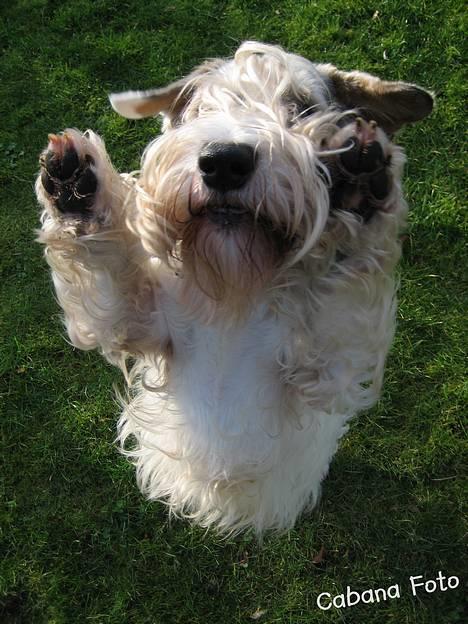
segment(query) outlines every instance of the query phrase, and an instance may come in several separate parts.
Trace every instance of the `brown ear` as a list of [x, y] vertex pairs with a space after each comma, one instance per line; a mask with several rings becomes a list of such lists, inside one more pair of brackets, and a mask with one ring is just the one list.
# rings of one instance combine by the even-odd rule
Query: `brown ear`
[[375, 119], [387, 132], [392, 133], [396, 131], [405, 124], [419, 121], [431, 113], [433, 106], [433, 96], [427, 91], [416, 85], [403, 82], [385, 81], [364, 72], [343, 72], [331, 65], [320, 65], [316, 68], [328, 78], [329, 85], [333, 99], [347, 108], [358, 108], [364, 117]]
[[120, 115], [132, 119], [139, 119], [163, 113], [174, 116], [180, 113], [190, 98], [198, 79], [215, 69], [223, 62], [219, 59], [212, 59], [199, 66], [188, 76], [161, 88], [143, 91], [128, 91], [120, 93], [113, 93], [108, 96], [112, 106]]

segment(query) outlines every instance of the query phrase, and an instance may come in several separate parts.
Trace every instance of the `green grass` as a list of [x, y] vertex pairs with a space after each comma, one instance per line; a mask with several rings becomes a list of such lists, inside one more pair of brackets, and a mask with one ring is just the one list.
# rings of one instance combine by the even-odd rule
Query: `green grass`
[[[8, 623], [248, 623], [256, 612], [261, 624], [333, 622], [360, 623], [462, 623], [462, 588], [411, 597], [408, 576], [463, 575], [464, 435], [463, 353], [467, 351], [463, 323], [466, 228], [462, 139], [464, 130], [462, 45], [465, 29], [462, 3], [455, 0], [318, 1], [110, 0], [49, 2], [45, 0], [12, 0], [1, 4], [0, 154], [1, 392], [0, 622]], [[156, 121], [129, 122], [112, 113], [106, 93], [120, 89], [154, 87], [182, 75], [207, 56], [230, 55], [240, 41], [250, 38], [278, 43], [312, 59], [332, 62], [344, 69], [360, 68], [390, 79], [407, 79], [434, 90], [438, 97], [436, 112], [424, 123], [404, 130], [399, 139], [409, 155], [405, 186], [411, 210], [402, 266], [398, 333], [389, 361], [384, 395], [376, 408], [358, 418], [336, 457], [319, 510], [284, 536], [270, 536], [261, 547], [249, 536], [224, 541], [178, 520], [169, 523], [164, 505], [146, 503], [136, 489], [133, 470], [118, 453], [113, 442], [118, 411], [111, 385], [121, 377], [95, 354], [77, 352], [67, 344], [40, 247], [32, 242], [39, 218], [32, 188], [38, 157], [48, 133], [68, 126], [91, 127], [103, 135], [115, 164], [124, 171], [137, 167], [142, 149], [159, 128]], [[347, 585], [359, 591], [401, 583], [403, 597], [389, 602], [321, 613], [314, 602], [320, 592], [340, 593]], [[321, 564], [312, 561], [323, 545], [326, 552]]]

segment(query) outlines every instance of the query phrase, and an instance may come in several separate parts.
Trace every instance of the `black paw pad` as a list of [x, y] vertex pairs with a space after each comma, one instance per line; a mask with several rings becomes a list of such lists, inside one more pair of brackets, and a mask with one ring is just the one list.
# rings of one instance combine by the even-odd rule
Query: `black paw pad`
[[382, 203], [391, 192], [393, 182], [390, 167], [391, 157], [388, 153], [388, 138], [379, 130], [376, 121], [367, 122], [358, 117], [341, 127], [331, 140], [330, 146], [332, 150], [341, 150], [336, 157], [326, 155], [324, 159], [332, 180], [332, 184], [329, 191], [330, 201], [331, 210], [344, 210], [359, 215], [365, 223], [382, 207]]
[[368, 184], [369, 191], [372, 196], [376, 199], [380, 201], [384, 200], [390, 192], [391, 188], [391, 182], [390, 177], [387, 171], [383, 168], [370, 177]]
[[73, 145], [70, 137], [66, 135], [57, 136], [51, 135], [49, 149], [41, 156], [41, 181], [45, 190], [51, 197], [57, 209], [64, 214], [70, 214], [83, 217], [89, 215], [94, 200], [94, 196], [98, 186], [97, 178], [90, 166], [95, 162], [89, 154], [81, 159]]
[[81, 175], [77, 178], [75, 186], [75, 193], [79, 198], [84, 197], [88, 197], [94, 194], [97, 189], [97, 179], [93, 171], [88, 167], [84, 169]]
[[41, 173], [41, 181], [44, 188], [49, 195], [55, 195], [56, 190], [56, 186], [53, 180], [47, 170], [44, 168]]
[[385, 157], [381, 145], [377, 140], [370, 143], [360, 144], [353, 138], [349, 138], [343, 146], [344, 147], [351, 146], [350, 149], [340, 155], [340, 161], [342, 166], [346, 171], [355, 176], [363, 174], [369, 174], [383, 166]]

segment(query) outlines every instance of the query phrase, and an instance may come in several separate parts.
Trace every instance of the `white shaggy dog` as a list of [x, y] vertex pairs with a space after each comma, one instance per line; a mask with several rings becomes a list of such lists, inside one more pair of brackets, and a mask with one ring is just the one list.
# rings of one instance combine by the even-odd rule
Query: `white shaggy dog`
[[352, 415], [374, 404], [380, 393], [385, 361], [394, 331], [395, 303], [394, 267], [400, 255], [399, 232], [407, 215], [400, 184], [404, 155], [389, 139], [400, 126], [426, 117], [432, 109], [432, 95], [412, 84], [382, 81], [363, 72], [343, 72], [330, 65], [319, 65], [275, 47], [247, 41], [237, 51], [233, 59], [207, 61], [186, 78], [159, 90], [111, 95], [112, 106], [130, 119], [163, 113], [163, 134], [146, 147], [139, 174], [117, 175], [99, 136], [70, 130], [49, 137], [36, 190], [43, 207], [41, 235], [71, 342], [81, 349], [99, 348], [109, 361], [122, 367], [131, 390], [119, 424], [119, 439], [136, 464], [139, 485], [148, 498], [165, 500], [173, 511], [227, 532], [253, 527], [256, 532], [291, 527], [304, 507], [315, 503], [333, 455]]

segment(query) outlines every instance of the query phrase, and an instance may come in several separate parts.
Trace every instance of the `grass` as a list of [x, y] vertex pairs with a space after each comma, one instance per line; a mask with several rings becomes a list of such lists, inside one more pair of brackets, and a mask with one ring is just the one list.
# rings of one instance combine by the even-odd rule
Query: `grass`
[[[408, 581], [410, 574], [434, 578], [438, 571], [463, 578], [464, 434], [462, 416], [466, 400], [463, 383], [466, 336], [463, 326], [466, 223], [463, 162], [463, 4], [455, 0], [380, 1], [360, 0], [275, 1], [102, 0], [86, 1], [13, 0], [1, 6], [0, 159], [1, 201], [0, 222], [1, 320], [0, 365], [1, 401], [0, 622], [53, 624], [92, 622], [107, 624], [250, 622], [296, 624], [322, 622], [419, 624], [462, 623], [462, 588], [412, 597]], [[169, 523], [163, 505], [146, 503], [136, 489], [133, 470], [118, 453], [113, 442], [118, 408], [112, 396], [112, 382], [122, 383], [118, 374], [93, 353], [80, 353], [67, 345], [40, 247], [32, 242], [38, 219], [33, 187], [38, 155], [49, 133], [68, 126], [91, 127], [103, 135], [116, 165], [123, 170], [136, 169], [142, 149], [158, 129], [158, 121], [129, 122], [111, 111], [106, 94], [120, 89], [154, 87], [179, 76], [207, 56], [230, 55], [240, 41], [250, 38], [278, 43], [310, 58], [332, 62], [344, 69], [360, 68], [393, 79], [412, 80], [436, 91], [438, 106], [430, 119], [399, 134], [409, 159], [405, 184], [411, 210], [402, 266], [398, 333], [389, 361], [384, 395], [376, 408], [358, 418], [336, 457], [319, 510], [286, 535], [268, 537], [261, 548], [249, 535], [226, 541], [180, 521]], [[401, 599], [322, 612], [315, 605], [319, 592], [341, 593], [348, 585], [359, 591], [401, 583]], [[313, 562], [323, 545], [323, 561]]]

